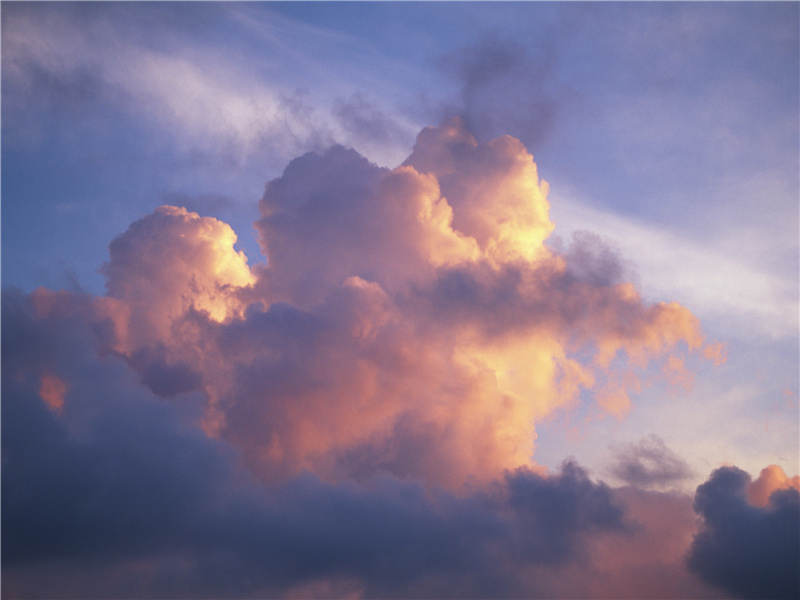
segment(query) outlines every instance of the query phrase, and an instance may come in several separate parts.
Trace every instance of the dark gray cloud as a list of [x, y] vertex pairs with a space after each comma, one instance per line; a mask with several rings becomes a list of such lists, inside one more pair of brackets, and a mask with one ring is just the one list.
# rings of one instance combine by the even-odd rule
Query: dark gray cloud
[[163, 345], [156, 345], [152, 347], [143, 347], [133, 352], [130, 358], [130, 363], [141, 374], [142, 380], [155, 394], [161, 397], [173, 397], [177, 394], [199, 390], [202, 379], [201, 375], [186, 362], [171, 362]]
[[694, 502], [694, 509], [703, 519], [702, 529], [694, 538], [688, 557], [688, 566], [703, 579], [737, 597], [746, 598], [800, 598], [800, 493], [794, 489], [777, 490], [771, 495], [769, 505], [762, 508], [749, 504], [746, 497], [746, 489], [751, 476], [736, 467], [723, 467], [714, 471], [706, 482], [698, 487]]
[[[532, 593], [521, 586], [517, 571], [531, 565], [566, 566], [582, 558], [585, 539], [596, 532], [624, 532], [623, 513], [607, 487], [593, 482], [576, 463], [566, 463], [559, 474], [546, 478], [524, 469], [511, 473], [488, 490], [455, 495], [389, 476], [374, 477], [364, 483], [328, 483], [306, 473], [277, 486], [264, 486], [239, 470], [234, 449], [186, 424], [185, 403], [165, 403], [151, 394], [124, 360], [97, 350], [103, 347], [102, 334], [75, 311], [40, 317], [29, 297], [7, 292], [3, 298], [3, 471], [2, 510], [4, 595], [22, 589], [35, 596], [103, 597], [118, 585], [120, 573], [127, 573], [130, 594], [147, 597], [281, 594], [303, 583], [317, 580], [354, 581], [367, 597], [448, 596], [490, 597]], [[53, 367], [70, 386], [62, 414], [55, 414], [38, 395], [39, 375]], [[289, 314], [274, 325], [297, 326]], [[80, 308], [84, 300], [73, 296], [74, 306]], [[60, 568], [70, 565], [67, 581]], [[138, 569], [142, 580], [131, 584]]]
[[446, 114], [462, 114], [469, 128], [479, 140], [489, 139], [511, 131], [534, 151], [552, 134], [564, 109], [569, 107], [573, 94], [560, 80], [557, 73], [557, 45], [545, 37], [536, 45], [523, 45], [516, 41], [495, 34], [486, 36], [479, 42], [440, 59], [441, 68], [461, 85], [461, 103], [442, 108]]
[[612, 474], [631, 485], [642, 488], [655, 488], [668, 487], [682, 482], [691, 477], [692, 473], [687, 463], [667, 447], [663, 440], [653, 433], [637, 443], [625, 446], [616, 453], [616, 462], [611, 470]]
[[[134, 374], [121, 358], [95, 354], [103, 347], [103, 332], [76, 314], [53, 314], [37, 320], [30, 300], [17, 294], [3, 294], [3, 462], [2, 519], [3, 566], [67, 557], [77, 561], [100, 561], [153, 553], [171, 540], [186, 537], [200, 507], [224, 479], [231, 457], [202, 433], [182, 426], [178, 405], [162, 403], [137, 384]], [[67, 401], [61, 415], [56, 416], [39, 397], [39, 380], [46, 372], [68, 382]], [[76, 297], [73, 304], [81, 309], [82, 298]]]
[[588, 231], [576, 231], [573, 235], [573, 240], [565, 255], [567, 262], [567, 273], [578, 281], [584, 282], [594, 285], [608, 286], [623, 282], [625, 278], [632, 275], [630, 267], [624, 262], [610, 241], [605, 240], [598, 235]]

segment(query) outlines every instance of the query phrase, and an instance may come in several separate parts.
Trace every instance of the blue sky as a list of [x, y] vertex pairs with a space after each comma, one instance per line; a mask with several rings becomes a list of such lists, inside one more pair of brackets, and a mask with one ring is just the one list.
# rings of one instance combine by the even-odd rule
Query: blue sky
[[[411, 155], [419, 132], [457, 116], [479, 145], [506, 135], [518, 139], [534, 158], [539, 177], [549, 183], [550, 217], [555, 226], [546, 246], [568, 257], [574, 232], [591, 231], [624, 280], [633, 282], [645, 305], [676, 301], [698, 318], [706, 340], [726, 345], [725, 364], [687, 358], [694, 384], [676, 391], [661, 384], [641, 386], [624, 417], [606, 413], [592, 401], [592, 389], [582, 389], [578, 401], [537, 420], [534, 462], [553, 472], [571, 455], [595, 477], [618, 486], [626, 483], [619, 468], [620, 455], [644, 456], [641, 444], [656, 444], [663, 456], [677, 456], [690, 475], [674, 479], [675, 490], [688, 495], [720, 465], [736, 465], [755, 478], [766, 465], [777, 464], [790, 477], [798, 474], [799, 187], [800, 51], [797, 2], [686, 3], [544, 2], [41, 3], [21, 2], [2, 5], [2, 281], [4, 290], [62, 289], [82, 297], [118, 296], [108, 275], [109, 243], [162, 205], [175, 205], [231, 225], [251, 268], [271, 268], [258, 240], [276, 227], [258, 207], [267, 183], [281, 177], [290, 162], [310, 152], [322, 153], [339, 143], [379, 166], [395, 169]], [[247, 446], [246, 438], [233, 436], [226, 443]], [[127, 359], [135, 372], [142, 370], [133, 353]], [[376, 280], [394, 299], [391, 284]], [[298, 298], [284, 302], [306, 310]]]

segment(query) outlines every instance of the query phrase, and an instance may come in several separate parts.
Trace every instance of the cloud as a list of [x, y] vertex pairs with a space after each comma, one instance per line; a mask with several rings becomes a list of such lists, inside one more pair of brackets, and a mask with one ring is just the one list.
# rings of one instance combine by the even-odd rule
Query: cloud
[[800, 492], [795, 488], [778, 489], [772, 493], [766, 506], [754, 506], [747, 502], [747, 493], [750, 476], [736, 467], [722, 467], [713, 472], [707, 482], [698, 487], [694, 502], [695, 511], [703, 518], [703, 527], [693, 540], [688, 559], [689, 567], [705, 580], [738, 597], [747, 598], [796, 598], [800, 592], [800, 567], [797, 558], [800, 545]]
[[[126, 541], [143, 537], [182, 536], [181, 524], [191, 517], [192, 507], [211, 487], [204, 487], [220, 476], [225, 454], [202, 434], [182, 426], [178, 406], [160, 402], [137, 383], [135, 374], [120, 357], [98, 355], [108, 322], [102, 319], [88, 320], [55, 310], [43, 315], [41, 301], [8, 291], [3, 295], [3, 324], [14, 323], [13, 332], [4, 331], [3, 392], [3, 477], [6, 484], [3, 489], [3, 566], [18, 560], [40, 560], [58, 556], [97, 556], [129, 546]], [[57, 413], [48, 410], [50, 402], [38, 392], [38, 380], [55, 376], [71, 384], [61, 388], [61, 405]], [[90, 297], [72, 297], [75, 308], [91, 309]]]
[[[4, 10], [3, 43], [4, 99], [18, 117], [7, 132], [12, 143], [36, 144], [41, 138], [43, 115], [65, 112], [72, 121], [108, 130], [108, 122], [125, 121], [135, 114], [138, 128], [156, 132], [156, 145], [171, 145], [184, 161], [221, 165], [240, 173], [255, 164], [263, 170], [264, 156], [275, 157], [269, 165], [276, 170], [286, 160], [310, 148], [325, 148], [338, 138], [381, 157], [395, 156], [413, 140], [413, 131], [403, 119], [389, 115], [387, 100], [352, 91], [353, 70], [375, 62], [374, 51], [339, 35], [286, 18], [267, 7], [205, 6], [188, 10], [181, 6], [65, 6], [11, 7]], [[342, 57], [342, 68], [321, 68], [309, 56], [335, 52]], [[235, 32], [235, 43], [218, 41], [220, 26]], [[308, 80], [315, 81], [313, 95], [308, 89]], [[378, 73], [371, 81], [383, 79]]]
[[685, 552], [696, 530], [696, 517], [691, 507], [692, 497], [681, 493], [647, 490], [627, 486], [610, 490], [615, 504], [624, 511], [623, 529], [619, 531], [599, 531], [587, 540], [583, 548], [586, 559], [552, 569], [535, 568], [535, 588], [539, 597], [558, 598], [691, 598], [704, 599], [728, 597], [724, 593], [705, 583], [687, 570], [685, 562]]
[[[564, 253], [546, 246], [552, 229], [546, 187], [522, 142], [507, 136], [479, 144], [459, 119], [422, 131], [410, 157], [396, 169], [381, 168], [342, 146], [300, 156], [266, 186], [256, 226], [266, 261], [250, 267], [229, 225], [180, 207], [162, 206], [137, 221], [110, 243], [105, 296], [38, 289], [31, 294], [5, 292], [3, 304], [3, 586], [22, 595], [106, 596], [125, 588], [132, 595], [303, 595], [353, 593], [368, 596], [542, 596], [576, 589], [553, 578], [557, 569], [601, 568], [589, 550], [610, 536], [637, 536], [614, 493], [572, 461], [550, 474], [534, 462], [536, 428], [547, 415], [592, 397], [600, 411], [624, 417], [633, 391], [686, 372], [688, 361], [708, 348], [696, 318], [680, 304], [645, 304], [612, 250], [595, 236], [581, 234]], [[669, 478], [669, 454], [658, 451], [660, 463], [639, 481]], [[93, 583], [71, 582], [63, 564], [92, 575]]]
[[244, 253], [233, 248], [237, 238], [230, 226], [210, 217], [202, 217], [183, 208], [162, 205], [150, 215], [134, 223], [124, 234], [113, 240], [109, 247], [110, 259], [103, 267], [109, 298], [123, 300], [122, 307], [131, 314], [119, 341], [124, 347], [132, 347], [153, 340], [167, 339], [174, 321], [190, 309], [207, 313], [213, 321], [222, 321], [240, 313], [243, 307], [236, 295], [239, 290], [253, 284], [255, 280], [249, 269]]
[[[564, 256], [552, 253], [544, 244], [553, 227], [548, 217], [547, 184], [540, 182], [531, 156], [516, 139], [505, 137], [479, 145], [460, 120], [422, 131], [410, 159], [395, 170], [376, 167], [353, 151], [338, 146], [322, 154], [310, 153], [291, 162], [281, 177], [269, 182], [260, 204], [262, 217], [256, 224], [267, 263], [256, 268], [255, 290], [263, 307], [225, 329], [226, 353], [240, 351], [234, 388], [224, 401], [230, 432], [259, 457], [265, 470], [273, 459], [284, 468], [317, 470], [337, 456], [327, 469], [381, 469], [457, 485], [470, 477], [493, 477], [505, 468], [531, 465], [535, 421], [578, 398], [581, 389], [592, 389], [603, 409], [621, 417], [629, 409], [629, 393], [645, 384], [637, 370], [646, 370], [652, 359], [673, 358], [661, 366], [670, 377], [684, 371], [680, 346], [691, 352], [704, 345], [697, 321], [688, 311], [675, 304], [644, 305], [631, 284], [625, 283], [616, 256], [593, 237], [581, 237]], [[592, 359], [580, 362], [573, 354], [583, 347]], [[615, 368], [626, 356], [630, 368]]]
[[692, 473], [685, 461], [678, 456], [668, 448], [662, 439], [652, 434], [636, 444], [631, 444], [619, 450], [616, 457], [616, 463], [611, 470], [612, 474], [629, 484], [639, 488], [646, 488], [653, 487], [657, 488], [668, 487], [686, 480]]
[[334, 113], [338, 118], [344, 130], [349, 132], [361, 140], [372, 141], [378, 144], [388, 144], [407, 137], [407, 132], [390, 116], [384, 112], [369, 99], [364, 93], [357, 92], [346, 100], [341, 100], [335, 105]]
[[[797, 327], [797, 287], [793, 282], [766, 270], [767, 259], [759, 253], [754, 261], [751, 253], [743, 255], [731, 240], [705, 240], [701, 243], [678, 232], [655, 229], [640, 220], [622, 217], [594, 208], [557, 189], [552, 213], [561, 237], [588, 229], [613, 241], [624, 257], [636, 257], [637, 275], [644, 296], [648, 298], [673, 298], [690, 307], [706, 322], [723, 319], [749, 324], [738, 335], [781, 339]], [[686, 285], [690, 281], [704, 281], [702, 286]], [[752, 239], [753, 248], [763, 242]], [[770, 196], [781, 197], [782, 193], [777, 192]]]
[[[457, 490], [470, 481], [492, 481], [509, 469], [536, 468], [533, 456], [538, 421], [589, 396], [600, 410], [621, 418], [631, 407], [631, 394], [658, 380], [683, 386], [689, 379], [686, 361], [708, 349], [696, 318], [678, 303], [646, 305], [625, 275], [617, 255], [597, 238], [584, 233], [562, 254], [545, 244], [552, 230], [546, 182], [540, 181], [533, 158], [519, 141], [507, 136], [480, 144], [458, 119], [421, 131], [411, 156], [393, 171], [374, 165], [354, 151], [339, 146], [295, 159], [265, 190], [256, 227], [266, 262], [250, 267], [243, 253], [235, 250], [236, 235], [226, 223], [177, 207], [161, 206], [111, 242], [105, 267], [108, 295], [79, 302], [80, 315], [105, 323], [101, 349], [123, 357], [154, 394], [166, 398], [197, 392], [205, 399], [203, 429], [240, 447], [246, 464], [265, 481], [280, 482], [308, 470], [327, 481], [362, 480], [383, 472]], [[77, 302], [41, 289], [31, 296], [42, 316]]]
[[777, 465], [770, 465], [761, 470], [758, 478], [750, 483], [747, 487], [747, 497], [749, 502], [755, 506], [764, 507], [769, 505], [770, 498], [773, 492], [777, 490], [782, 490], [794, 488], [800, 492], [800, 476], [795, 476], [790, 478], [785, 473], [782, 468]]
[[[53, 311], [43, 318], [31, 297], [6, 292], [3, 299], [4, 323], [15, 323], [11, 333], [4, 328], [3, 418], [3, 595], [80, 597], [257, 596], [464, 597], [662, 596], [714, 597], [675, 563], [693, 525], [688, 497], [633, 490], [621, 491], [593, 482], [578, 464], [567, 461], [558, 472], [545, 475], [524, 468], [506, 473], [488, 486], [455, 494], [387, 474], [362, 481], [327, 482], [307, 473], [270, 487], [240, 469], [236, 448], [207, 436], [191, 423], [196, 397], [187, 393], [166, 404], [137, 383], [137, 375], [123, 357], [96, 354], [91, 344], [74, 345], [74, 339], [103, 337], [100, 325]], [[61, 414], [56, 416], [37, 395], [37, 374], [55, 359], [62, 377], [73, 382]]]
[[[42, 318], [32, 298], [8, 291], [3, 297], [3, 323], [14, 323], [13, 332], [4, 328], [3, 396], [3, 595], [51, 596], [55, 589], [63, 597], [109, 597], [125, 592], [137, 596], [281, 595], [316, 582], [350, 582], [363, 596], [452, 595], [500, 596], [515, 592], [516, 572], [531, 564], [566, 565], [578, 559], [586, 536], [623, 530], [622, 513], [606, 486], [592, 482], [578, 464], [566, 463], [560, 472], [546, 477], [526, 469], [508, 473], [489, 488], [458, 495], [386, 475], [363, 482], [328, 483], [309, 473], [268, 487], [240, 469], [236, 450], [224, 441], [210, 438], [191, 421], [196, 394], [182, 394], [174, 402], [163, 402], [137, 381], [137, 376], [124, 357], [97, 354], [91, 344], [74, 345], [77, 336], [98, 340], [99, 326], [55, 311]], [[38, 394], [38, 375], [56, 358], [60, 375], [71, 382], [61, 413], [55, 414]]]
[[[14, 27], [4, 27], [4, 79], [10, 86], [12, 103], [25, 104], [28, 97], [36, 97], [50, 109], [66, 107], [86, 112], [88, 108], [119, 106], [144, 115], [173, 130], [188, 146], [207, 150], [215, 144], [237, 162], [260, 146], [267, 134], [287, 145], [301, 139], [305, 143], [323, 129], [310, 124], [310, 119], [298, 119], [283, 99], [291, 95], [292, 87], [271, 88], [262, 84], [236, 65], [234, 60], [208, 46], [202, 48], [189, 41], [187, 30], [193, 28], [208, 33], [210, 23], [231, 20], [225, 9], [210, 7], [195, 12], [193, 21], [170, 29], [163, 22], [179, 23], [185, 11], [175, 7], [66, 7], [44, 9], [18, 8], [8, 10], [7, 19]], [[151, 21], [152, 29], [148, 31], [137, 23]], [[131, 13], [139, 17], [131, 21]], [[103, 52], [96, 51], [101, 43]]]
[[546, 36], [531, 49], [510, 38], [494, 34], [486, 36], [477, 43], [440, 59], [440, 67], [460, 85], [461, 102], [444, 110], [462, 115], [470, 129], [481, 140], [489, 139], [512, 130], [530, 147], [538, 147], [551, 135], [564, 111], [570, 107], [574, 94], [560, 79], [557, 73], [558, 56], [556, 44]]

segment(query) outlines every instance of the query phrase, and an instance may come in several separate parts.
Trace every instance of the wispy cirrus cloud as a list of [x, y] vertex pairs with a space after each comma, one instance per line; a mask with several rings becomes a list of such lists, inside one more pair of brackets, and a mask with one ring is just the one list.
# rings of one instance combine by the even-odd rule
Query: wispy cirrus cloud
[[[304, 54], [316, 51], [306, 43], [298, 48], [286, 42], [300, 25], [268, 11], [252, 10], [248, 7], [211, 5], [191, 12], [191, 19], [182, 19], [188, 13], [180, 6], [142, 6], [135, 9], [141, 18], [131, 21], [125, 18], [125, 11], [68, 5], [40, 14], [19, 7], [12, 9], [14, 26], [3, 29], [5, 100], [21, 114], [27, 130], [34, 129], [42, 110], [79, 110], [83, 119], [90, 119], [91, 110], [110, 108], [138, 113], [139, 117], [171, 133], [170, 140], [184, 153], [201, 152], [241, 165], [266, 152], [283, 162], [306, 149], [326, 147], [336, 139], [358, 146], [364, 141], [371, 152], [396, 151], [393, 146], [410, 142], [412, 135], [406, 122], [397, 121], [372, 100], [369, 104], [329, 72], [320, 71], [313, 101], [296, 74], [319, 68]], [[243, 33], [238, 43], [222, 46], [216, 42], [214, 29], [221, 21]], [[352, 126], [375, 118], [379, 113], [392, 134], [377, 141], [363, 126]], [[258, 44], [264, 59], [252, 64], [247, 57], [250, 46]], [[319, 47], [331, 42], [329, 32], [318, 31], [312, 38]], [[196, 35], [208, 35], [208, 43], [197, 44]], [[368, 52], [351, 41], [355, 54]], [[345, 115], [337, 128], [336, 112]], [[24, 135], [19, 126], [8, 130]], [[276, 35], [279, 22], [284, 29]]]

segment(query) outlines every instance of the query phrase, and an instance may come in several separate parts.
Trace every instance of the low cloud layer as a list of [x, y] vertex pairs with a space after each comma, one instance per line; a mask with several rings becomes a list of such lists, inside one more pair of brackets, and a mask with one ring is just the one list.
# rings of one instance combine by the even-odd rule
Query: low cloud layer
[[[6, 290], [3, 301], [3, 592], [10, 596], [198, 596], [457, 596], [662, 595], [679, 587], [685, 597], [708, 597], [710, 588], [686, 570], [681, 557], [695, 531], [688, 497], [643, 490], [685, 477], [685, 463], [655, 440], [631, 449], [619, 463], [620, 476], [634, 487], [618, 491], [595, 481], [573, 460], [553, 474], [535, 463], [536, 430], [550, 414], [590, 401], [598, 412], [624, 418], [637, 391], [649, 385], [689, 386], [692, 361], [720, 358], [720, 346], [706, 342], [694, 315], [676, 303], [646, 304], [624, 274], [620, 259], [595, 236], [581, 233], [564, 252], [551, 248], [548, 191], [524, 145], [508, 135], [480, 145], [458, 118], [420, 133], [412, 155], [397, 169], [380, 168], [343, 146], [298, 157], [266, 187], [256, 225], [267, 261], [250, 267], [227, 223], [168, 205], [135, 222], [110, 244], [105, 297], [40, 289], [29, 295]], [[695, 540], [693, 569], [706, 579], [704, 556], [717, 555], [712, 518], [701, 491], [695, 505], [710, 527]], [[624, 554], [661, 579], [625, 579]], [[662, 512], [681, 526], [666, 528]], [[560, 572], [584, 573], [562, 580]]]

